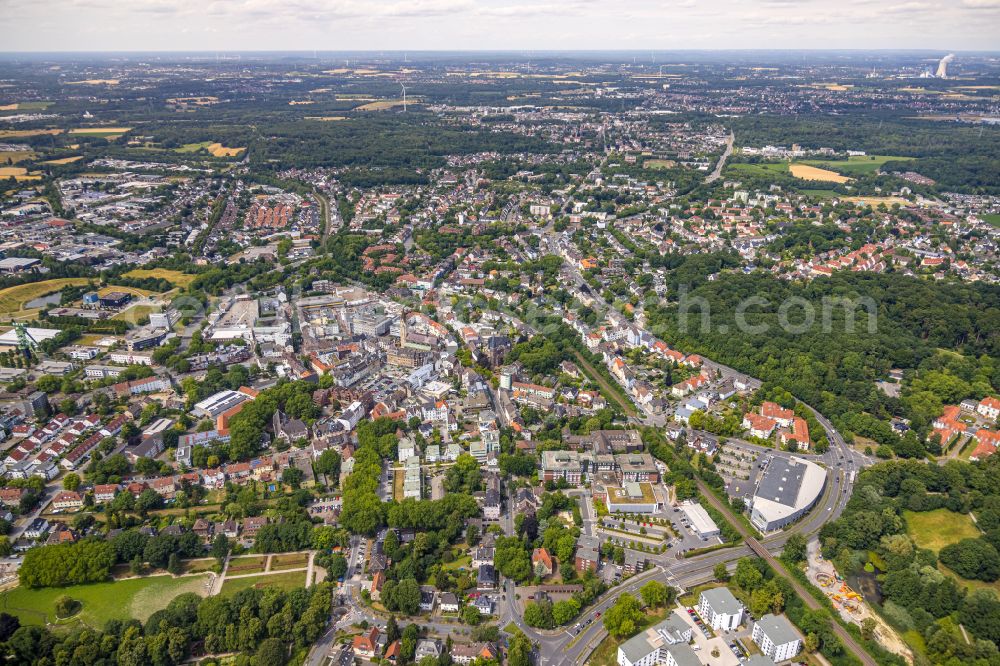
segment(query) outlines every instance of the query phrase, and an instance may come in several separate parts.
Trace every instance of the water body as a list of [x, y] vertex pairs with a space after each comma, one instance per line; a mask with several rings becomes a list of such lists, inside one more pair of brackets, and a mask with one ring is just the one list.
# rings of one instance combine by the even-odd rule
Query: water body
[[863, 571], [848, 576], [846, 580], [849, 586], [854, 590], [863, 596], [866, 602], [880, 604], [882, 603], [882, 595], [880, 585], [876, 577], [881, 573], [878, 569], [871, 573]]
[[61, 292], [56, 292], [48, 295], [39, 297], [25, 303], [25, 309], [43, 308], [50, 305], [59, 305], [61, 301]]

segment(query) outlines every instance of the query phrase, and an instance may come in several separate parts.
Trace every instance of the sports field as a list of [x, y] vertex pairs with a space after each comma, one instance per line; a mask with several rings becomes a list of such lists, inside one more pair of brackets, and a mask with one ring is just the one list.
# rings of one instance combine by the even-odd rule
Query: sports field
[[55, 600], [64, 594], [83, 604], [76, 619], [96, 629], [101, 629], [109, 619], [147, 619], [153, 612], [165, 608], [172, 599], [183, 593], [191, 592], [202, 596], [206, 594], [205, 576], [201, 575], [176, 578], [164, 575], [58, 588], [43, 588], [35, 590], [19, 587], [0, 594], [0, 610], [17, 616], [23, 624], [43, 625], [47, 622], [55, 622]]

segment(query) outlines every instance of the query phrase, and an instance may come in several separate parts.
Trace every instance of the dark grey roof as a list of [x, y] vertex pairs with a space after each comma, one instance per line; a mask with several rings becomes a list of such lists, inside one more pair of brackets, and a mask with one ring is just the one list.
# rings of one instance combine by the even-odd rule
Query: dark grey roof
[[775, 456], [769, 464], [759, 482], [755, 496], [776, 502], [783, 505], [791, 507], [795, 506], [807, 467], [805, 463], [800, 462], [779, 456]]

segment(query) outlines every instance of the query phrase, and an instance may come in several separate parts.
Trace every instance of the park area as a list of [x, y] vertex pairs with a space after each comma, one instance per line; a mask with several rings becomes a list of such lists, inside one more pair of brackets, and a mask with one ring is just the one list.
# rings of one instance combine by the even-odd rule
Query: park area
[[942, 508], [931, 511], [923, 512], [904, 511], [903, 516], [907, 526], [907, 533], [911, 536], [918, 547], [931, 550], [937, 553], [946, 546], [966, 538], [974, 538], [980, 536], [980, 532], [968, 515], [951, 512], [946, 509]]
[[58, 598], [65, 595], [82, 604], [77, 614], [66, 619], [58, 619], [58, 624], [71, 624], [81, 622], [95, 629], [101, 629], [107, 621], [113, 619], [125, 620], [135, 618], [144, 621], [153, 613], [166, 607], [171, 600], [184, 593], [194, 593], [204, 597], [206, 592], [205, 575], [186, 576], [179, 578], [163, 575], [84, 585], [35, 589], [17, 587], [0, 594], [0, 611], [17, 616], [22, 624], [43, 625], [47, 623], [56, 623], [55, 605]]

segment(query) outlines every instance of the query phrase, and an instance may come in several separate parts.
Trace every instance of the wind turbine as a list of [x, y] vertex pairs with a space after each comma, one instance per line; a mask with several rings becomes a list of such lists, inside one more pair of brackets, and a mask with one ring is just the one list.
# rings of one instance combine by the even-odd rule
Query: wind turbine
[[401, 85], [403, 98], [404, 114], [407, 110], [407, 107], [406, 90], [405, 86], [402, 82]]

